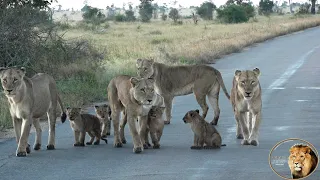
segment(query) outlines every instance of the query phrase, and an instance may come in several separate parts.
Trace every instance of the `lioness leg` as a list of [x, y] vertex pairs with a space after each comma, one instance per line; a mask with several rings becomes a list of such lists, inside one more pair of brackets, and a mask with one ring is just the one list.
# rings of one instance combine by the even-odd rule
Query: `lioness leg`
[[166, 119], [164, 122], [164, 124], [170, 124], [171, 119], [171, 115], [172, 105], [173, 97], [169, 96], [163, 96], [165, 105], [165, 109]]
[[94, 132], [88, 132], [88, 134], [91, 138], [89, 142], [86, 142], [86, 145], [92, 145], [93, 142], [95, 137], [94, 134]]
[[19, 119], [13, 116], [12, 115], [13, 124], [15, 132], [16, 138], [16, 143], [19, 144], [20, 139], [21, 135], [22, 121], [22, 119]]
[[49, 127], [49, 134], [48, 141], [47, 150], [51, 150], [55, 149], [55, 134], [56, 118], [56, 109], [52, 107], [51, 109], [50, 107], [48, 114], [47, 112]]
[[234, 116], [236, 120], [236, 138], [239, 139], [243, 139], [243, 135], [241, 127], [239, 120], [240, 121], [239, 113], [238, 115], [235, 111], [235, 115]]
[[111, 120], [108, 118], [107, 117], [106, 124], [106, 134], [107, 136], [110, 135], [111, 131]]
[[42, 134], [41, 125], [40, 127], [39, 119], [34, 119], [33, 124], [35, 128], [36, 132], [34, 147], [34, 150], [39, 150], [41, 147], [41, 141], [42, 137], [41, 139]]
[[131, 114], [132, 113], [127, 111], [126, 114], [127, 112], [127, 118], [129, 125], [130, 132], [132, 136], [133, 140], [134, 147], [133, 150], [134, 153], [141, 153], [143, 150], [140, 136], [139, 136], [136, 125], [136, 120], [137, 118]]
[[218, 104], [219, 100], [219, 96], [220, 86], [219, 84], [215, 86], [214, 86], [212, 90], [210, 91], [208, 95], [208, 99], [213, 109], [214, 113], [214, 117], [210, 124], [215, 125], [217, 125], [219, 119], [220, 113], [219, 102]]
[[120, 111], [117, 109], [119, 108], [115, 109], [112, 112], [112, 117], [114, 129], [114, 147], [122, 147], [122, 143], [120, 139], [119, 132], [119, 127]]
[[32, 123], [32, 119], [29, 115], [29, 117], [25, 119], [23, 119], [22, 124], [22, 129], [20, 139], [18, 144], [17, 153], [16, 151], [16, 156], [21, 157], [26, 156], [27, 152], [28, 144], [28, 140]]
[[196, 99], [198, 103], [202, 109], [203, 112], [202, 117], [205, 119], [206, 116], [209, 108], [206, 102], [206, 95], [201, 93], [197, 93], [195, 90], [195, 93]]
[[125, 112], [125, 109], [122, 114], [122, 118], [123, 117], [121, 122], [120, 125], [120, 139], [123, 144], [126, 144], [127, 141], [126, 141], [124, 133], [125, 126], [127, 122], [127, 116]]
[[144, 149], [148, 149], [149, 146], [148, 145], [146, 142], [146, 139], [148, 139], [148, 135], [147, 130], [148, 132], [147, 128], [148, 116], [139, 116], [138, 120], [140, 128], [139, 131], [140, 136], [141, 140], [141, 142], [143, 145]]
[[246, 122], [246, 118], [247, 116], [246, 112], [237, 112], [237, 116], [239, 117], [239, 121], [242, 131], [244, 138], [241, 143], [243, 145], [249, 145], [249, 132], [248, 127]]
[[261, 121], [261, 112], [258, 112], [255, 116], [254, 114], [255, 121], [253, 122], [255, 122], [253, 126], [251, 134], [249, 140], [250, 138], [250, 144], [256, 146], [259, 144], [258, 139], [259, 128]]

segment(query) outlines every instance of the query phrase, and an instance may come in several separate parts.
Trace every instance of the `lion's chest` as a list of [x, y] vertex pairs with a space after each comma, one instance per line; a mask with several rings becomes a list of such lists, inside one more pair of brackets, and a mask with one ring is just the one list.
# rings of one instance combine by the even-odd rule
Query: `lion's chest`
[[28, 107], [23, 105], [24, 104], [20, 104], [10, 103], [10, 113], [16, 117], [16, 118], [21, 119], [26, 119], [28, 118], [28, 114], [30, 114], [30, 109], [25, 107]]
[[73, 130], [76, 131], [83, 131], [84, 130], [83, 123], [82, 122], [77, 120], [78, 121], [70, 121], [70, 125]]

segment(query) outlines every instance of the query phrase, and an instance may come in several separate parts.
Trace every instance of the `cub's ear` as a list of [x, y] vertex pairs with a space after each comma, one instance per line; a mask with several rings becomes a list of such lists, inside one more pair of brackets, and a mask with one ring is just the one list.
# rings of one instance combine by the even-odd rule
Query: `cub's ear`
[[110, 106], [106, 104], [102, 105], [105, 107], [109, 107]]
[[139, 80], [136, 78], [135, 77], [131, 77], [130, 80], [130, 82], [133, 86], [134, 87], [138, 84]]
[[199, 110], [197, 109], [194, 111], [197, 112], [199, 115]]
[[69, 107], [67, 107], [66, 110], [68, 112], [72, 109]]
[[143, 60], [139, 58], [139, 59], [136, 60], [136, 67], [140, 67]]
[[0, 67], [0, 77], [1, 77], [4, 71], [4, 70], [8, 69], [4, 67]]
[[235, 72], [235, 76], [239, 76], [241, 74], [241, 70], [236, 70]]
[[257, 77], [259, 77], [261, 73], [260, 74], [260, 69], [259, 68], [255, 68], [254, 70], [253, 68], [253, 71]]
[[26, 68], [24, 67], [20, 67], [22, 68], [18, 69], [18, 71], [21, 77], [22, 75], [22, 77], [25, 76], [26, 72]]
[[100, 107], [96, 105], [95, 104], [94, 108], [97, 109]]

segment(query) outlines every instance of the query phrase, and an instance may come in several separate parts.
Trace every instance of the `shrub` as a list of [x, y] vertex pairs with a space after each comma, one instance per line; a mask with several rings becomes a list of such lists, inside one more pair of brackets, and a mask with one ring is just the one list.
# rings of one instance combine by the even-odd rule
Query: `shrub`
[[126, 21], [126, 16], [122, 14], [116, 14], [115, 17], [115, 21], [119, 22], [123, 22]]
[[179, 18], [179, 13], [177, 9], [176, 8], [172, 8], [169, 13], [169, 18], [170, 18], [176, 23]]
[[308, 14], [309, 12], [309, 10], [311, 6], [311, 4], [307, 3], [303, 3], [305, 4], [301, 4], [297, 13], [298, 14]]
[[149, 22], [152, 17], [153, 12], [153, 8], [151, 2], [153, 0], [141, 0], [141, 4], [139, 6], [139, 14], [142, 22]]
[[221, 8], [217, 9], [217, 18], [223, 22], [228, 23], [237, 23], [246, 22], [250, 19], [249, 18], [247, 15], [246, 10], [243, 6], [233, 4], [229, 4], [231, 5], [228, 5], [223, 8]]
[[260, 0], [259, 5], [259, 14], [262, 15], [269, 16], [273, 11], [274, 4], [273, 1], [269, 0]]
[[84, 13], [82, 15], [83, 19], [87, 22], [91, 22], [95, 25], [98, 25], [102, 23], [106, 22], [106, 16], [96, 8], [90, 7], [91, 6], [86, 6], [86, 8], [83, 8]]
[[125, 12], [126, 16], [125, 19], [126, 17], [126, 21], [135, 21], [136, 19], [136, 17], [134, 15], [134, 11], [130, 10], [128, 10]]
[[205, 2], [201, 4], [201, 6], [196, 9], [198, 16], [199, 14], [201, 18], [208, 20], [212, 20], [213, 18], [213, 10], [217, 8], [216, 7], [212, 2]]
[[163, 21], [166, 21], [168, 16], [164, 13], [162, 13], [161, 18]]

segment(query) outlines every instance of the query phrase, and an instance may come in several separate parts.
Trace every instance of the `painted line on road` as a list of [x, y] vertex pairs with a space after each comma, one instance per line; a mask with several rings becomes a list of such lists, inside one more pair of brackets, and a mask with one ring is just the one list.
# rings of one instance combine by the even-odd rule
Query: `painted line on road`
[[320, 87], [295, 87], [298, 89], [307, 89], [316, 90], [320, 90]]
[[300, 102], [306, 102], [311, 100], [295, 100], [293, 101]]

